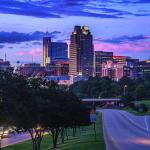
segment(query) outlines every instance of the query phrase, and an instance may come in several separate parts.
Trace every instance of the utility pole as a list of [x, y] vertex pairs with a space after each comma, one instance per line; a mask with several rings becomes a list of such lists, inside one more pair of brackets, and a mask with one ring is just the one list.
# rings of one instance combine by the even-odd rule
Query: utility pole
[[7, 56], [5, 52], [5, 63], [7, 60]]
[[33, 54], [32, 56], [32, 64], [33, 62]]

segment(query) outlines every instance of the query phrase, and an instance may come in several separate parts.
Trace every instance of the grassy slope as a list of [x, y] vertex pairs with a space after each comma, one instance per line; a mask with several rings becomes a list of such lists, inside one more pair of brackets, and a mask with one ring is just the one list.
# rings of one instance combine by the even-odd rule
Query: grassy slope
[[145, 100], [143, 101], [137, 101], [134, 103], [138, 104], [142, 104], [140, 103], [145, 104], [146, 104], [149, 109], [150, 109], [150, 100]]
[[131, 109], [132, 108], [126, 107], [125, 110], [136, 115], [150, 115], [150, 100], [145, 100], [143, 101], [135, 101], [135, 104], [146, 104], [146, 106], [147, 106], [149, 110], [145, 113], [141, 113]]
[[[98, 116], [98, 119], [96, 125], [96, 129], [97, 135], [95, 140], [94, 131], [93, 125], [92, 125], [88, 127], [84, 127], [80, 129], [80, 133], [78, 129], [77, 135], [76, 137], [72, 137], [71, 134], [71, 132], [69, 132], [70, 134], [68, 142], [66, 139], [65, 144], [60, 144], [56, 150], [97, 150], [102, 149], [100, 150], [105, 150], [105, 146], [103, 137], [102, 128], [102, 117], [100, 113]], [[2, 149], [3, 150], [32, 150], [32, 145], [31, 141], [27, 141], [16, 145], [7, 147]], [[51, 138], [49, 136], [45, 136], [43, 141], [42, 144], [42, 149], [40, 150], [46, 150], [51, 147], [49, 146], [52, 145]]]

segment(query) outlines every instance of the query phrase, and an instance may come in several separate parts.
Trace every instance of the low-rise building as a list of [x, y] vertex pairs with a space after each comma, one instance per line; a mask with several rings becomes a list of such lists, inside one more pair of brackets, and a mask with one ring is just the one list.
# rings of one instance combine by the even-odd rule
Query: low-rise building
[[46, 75], [43, 79], [47, 81], [53, 81], [59, 84], [60, 85], [65, 85], [69, 86], [76, 82], [80, 81], [81, 80], [87, 80], [87, 78], [86, 77], [78, 76], [68, 76], [70, 75], [62, 76], [50, 76]]
[[127, 60], [129, 61], [118, 61], [114, 60], [112, 61], [108, 61], [102, 64], [102, 77], [106, 77], [106, 76], [112, 79], [113, 80], [118, 81], [123, 77], [127, 77], [132, 79], [136, 79], [137, 77], [138, 72], [137, 71], [137, 66], [138, 60], [134, 59], [136, 60], [132, 59]]
[[150, 59], [146, 61], [141, 61], [139, 62], [137, 67], [138, 71], [138, 77], [145, 78], [146, 76], [150, 76]]
[[113, 52], [109, 52], [99, 51], [95, 51], [94, 54], [94, 75], [97, 76], [101, 77], [102, 75], [102, 63], [108, 61], [109, 60], [113, 60]]
[[130, 59], [132, 58], [128, 56], [113, 56], [113, 60], [117, 62], [125, 62]]
[[124, 66], [128, 65], [125, 63], [127, 62], [118, 62], [112, 61], [108, 61], [102, 64], [102, 77], [109, 77], [110, 79], [118, 81], [119, 80], [123, 77], [125, 72], [124, 71]]
[[46, 70], [45, 69], [45, 68], [40, 65], [41, 64], [33, 63], [27, 63], [29, 64], [25, 64], [22, 66], [18, 66], [16, 72], [20, 75], [22, 75], [28, 77], [35, 76], [39, 73]]
[[50, 76], [68, 76], [69, 70], [69, 61], [57, 61], [53, 63], [46, 66], [45, 71], [46, 69], [46, 74], [48, 74]]
[[71, 77], [69, 76], [45, 76], [43, 79], [47, 81], [53, 81], [59, 84], [60, 85], [65, 85], [69, 86], [69, 85], [73, 84], [73, 81]]

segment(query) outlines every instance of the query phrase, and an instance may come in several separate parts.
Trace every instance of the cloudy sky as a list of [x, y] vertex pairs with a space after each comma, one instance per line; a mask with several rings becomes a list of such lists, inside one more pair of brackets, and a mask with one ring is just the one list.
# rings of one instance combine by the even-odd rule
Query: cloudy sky
[[150, 58], [150, 0], [0, 0], [0, 58], [4, 58], [6, 52], [7, 56], [7, 59], [14, 63], [18, 60], [22, 62], [31, 62], [32, 58], [37, 62], [42, 62], [42, 37], [45, 31], [48, 29], [53, 41], [69, 41], [70, 35], [73, 29], [74, 25], [87, 25], [89, 26], [94, 38], [94, 46], [95, 50], [113, 51], [115, 55], [127, 55], [131, 56], [135, 58], [140, 58], [141, 60]]

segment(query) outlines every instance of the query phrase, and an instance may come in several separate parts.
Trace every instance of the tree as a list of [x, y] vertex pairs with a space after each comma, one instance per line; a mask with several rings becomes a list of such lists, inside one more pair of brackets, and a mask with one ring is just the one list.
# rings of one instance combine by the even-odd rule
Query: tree
[[1, 124], [7, 123], [7, 125], [12, 126], [18, 133], [23, 132], [29, 132], [31, 137], [33, 146], [33, 150], [41, 150], [41, 144], [45, 131], [48, 131], [52, 137], [53, 141], [53, 147], [54, 149], [57, 145], [58, 138], [60, 133], [62, 133], [62, 143], [64, 142], [64, 138], [63, 133], [66, 128], [74, 128], [81, 126], [90, 124], [89, 119], [89, 112], [85, 106], [84, 106], [79, 98], [70, 93], [66, 91], [61, 91], [56, 83], [52, 82], [47, 82], [40, 79], [36, 79], [30, 78], [32, 79], [27, 80], [22, 77], [15, 74], [9, 73], [2, 73], [0, 76], [0, 81], [1, 85], [0, 87], [1, 95], [1, 99], [0, 107], [2, 111], [0, 121]]
[[[5, 72], [1, 71], [0, 74], [0, 126], [1, 126], [3, 130], [2, 132], [6, 131], [4, 130], [6, 129], [13, 124], [12, 121], [10, 114], [12, 113], [12, 107], [11, 107], [14, 101], [18, 98], [21, 98], [18, 95], [18, 89], [21, 89], [22, 85], [24, 88], [25, 82], [21, 76], [19, 77], [15, 74], [10, 73], [12, 72]], [[19, 107], [19, 105], [17, 104], [15, 105]]]
[[117, 82], [113, 82], [110, 84], [111, 88], [111, 96], [114, 97], [120, 97], [121, 95], [120, 96], [121, 91], [121, 87]]
[[146, 90], [144, 85], [140, 84], [140, 86], [139, 84], [135, 90], [135, 96], [136, 100], [141, 100], [145, 98], [146, 96]]
[[57, 145], [58, 138], [60, 134], [61, 132], [62, 142], [63, 144], [64, 140], [64, 130], [67, 128], [72, 128], [78, 126], [85, 125], [89, 125], [89, 116], [88, 112], [86, 108], [77, 97], [67, 92], [56, 90], [58, 91], [51, 91], [51, 93], [48, 89], [47, 93], [48, 91], [47, 96], [49, 93], [49, 97], [48, 95], [50, 101], [46, 101], [49, 102], [46, 104], [47, 108], [43, 109], [48, 113], [46, 113], [49, 118], [45, 120], [45, 123], [49, 132], [49, 133], [52, 137], [53, 141], [53, 148], [56, 148], [57, 146]]
[[39, 110], [38, 112], [38, 107], [39, 105], [37, 97], [35, 96], [38, 89], [37, 82], [35, 82], [32, 86], [21, 76], [15, 75], [17, 74], [12, 74], [5, 72], [1, 74], [0, 79], [0, 80], [2, 84], [1, 89], [3, 97], [2, 103], [2, 107], [4, 116], [4, 118], [7, 118], [8, 125], [13, 127], [18, 133], [20, 132], [24, 132], [28, 131], [30, 134], [32, 139], [33, 145], [33, 150], [40, 150], [40, 146], [44, 133], [45, 129], [42, 124], [39, 123], [43, 122], [40, 120], [41, 114]]

